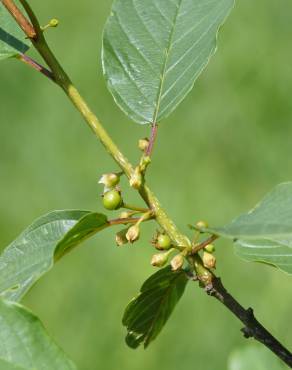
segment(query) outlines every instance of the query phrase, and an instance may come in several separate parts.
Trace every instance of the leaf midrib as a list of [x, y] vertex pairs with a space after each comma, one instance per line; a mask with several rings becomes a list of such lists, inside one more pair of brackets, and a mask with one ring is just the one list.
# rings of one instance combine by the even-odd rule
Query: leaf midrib
[[173, 23], [173, 27], [170, 33], [168, 44], [165, 50], [165, 58], [162, 70], [160, 82], [157, 99], [156, 108], [153, 116], [152, 123], [156, 124], [159, 113], [161, 103], [162, 99], [162, 94], [166, 76], [167, 66], [169, 59], [169, 57], [173, 40], [176, 26], [177, 20], [183, 0], [180, 0], [174, 19]]

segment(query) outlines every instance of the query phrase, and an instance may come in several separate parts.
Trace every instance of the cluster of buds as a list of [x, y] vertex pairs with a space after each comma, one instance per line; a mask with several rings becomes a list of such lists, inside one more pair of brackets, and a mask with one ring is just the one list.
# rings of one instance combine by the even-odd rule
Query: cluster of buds
[[149, 145], [149, 140], [147, 138], [139, 140], [138, 146], [140, 150], [144, 153], [142, 156], [139, 164], [135, 169], [130, 179], [130, 186], [134, 188], [134, 189], [138, 189], [141, 187], [143, 180], [143, 175], [145, 172], [148, 166], [151, 162], [151, 158], [145, 154]]
[[123, 229], [117, 233], [115, 238], [117, 246], [122, 246], [128, 243], [128, 242], [133, 243], [139, 239], [140, 235], [140, 230], [139, 223], [137, 223], [134, 225]]

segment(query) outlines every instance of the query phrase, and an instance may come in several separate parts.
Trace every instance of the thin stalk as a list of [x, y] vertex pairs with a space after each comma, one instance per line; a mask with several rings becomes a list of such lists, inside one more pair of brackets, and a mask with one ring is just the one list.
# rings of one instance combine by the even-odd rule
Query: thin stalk
[[46, 68], [40, 64], [38, 63], [28, 56], [24, 54], [20, 54], [16, 56], [17, 59], [23, 62], [28, 65], [34, 69], [47, 77], [54, 82], [55, 82], [54, 76], [51, 71]]

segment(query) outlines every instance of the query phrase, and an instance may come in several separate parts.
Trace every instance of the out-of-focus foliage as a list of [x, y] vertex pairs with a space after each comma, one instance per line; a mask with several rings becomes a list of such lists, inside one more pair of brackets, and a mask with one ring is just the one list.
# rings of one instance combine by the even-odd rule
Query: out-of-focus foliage
[[[270, 0], [246, 0], [238, 3], [220, 34], [218, 51], [188, 97], [165, 123], [161, 125], [152, 163], [149, 169], [149, 183], [183, 231], [188, 232], [187, 224], [203, 219], [214, 225], [222, 225], [253, 206], [260, 198], [277, 184], [292, 179], [291, 167], [292, 109], [291, 105], [292, 65], [291, 37], [292, 3], [288, 0], [277, 2]], [[133, 351], [124, 344], [125, 329], [121, 323], [122, 312], [130, 298], [134, 296], [145, 279], [154, 271], [149, 262], [154, 251], [149, 243], [153, 229], [150, 222], [142, 227], [143, 235], [138, 245], [116, 248], [112, 230], [107, 230], [63, 259], [32, 290], [24, 302], [39, 316], [55, 339], [82, 370], [143, 369], [175, 370], [183, 364], [184, 368], [193, 368], [196, 359], [196, 370], [226, 369], [228, 354], [245, 343], [239, 332], [241, 325], [218, 303], [205, 295], [194, 283], [190, 283], [183, 298], [161, 334], [149, 349]], [[60, 91], [50, 82], [17, 61], [7, 60], [0, 64], [0, 136], [0, 213], [1, 246], [6, 246], [34, 219], [53, 209], [100, 209], [100, 194], [103, 189], [97, 187], [97, 181], [101, 174], [118, 169]], [[137, 162], [140, 154], [136, 146], [137, 140], [148, 135], [148, 129], [130, 122], [113, 102], [106, 88], [101, 69], [96, 71], [102, 29], [112, 3], [106, 0], [77, 2], [52, 0], [48, 2], [30, 1], [40, 15], [43, 25], [52, 17], [60, 18], [60, 27], [47, 31], [48, 38], [64, 66], [112, 135], [133, 162]], [[269, 267], [240, 261], [233, 254], [231, 243], [219, 241], [216, 253], [219, 274], [230, 291], [246, 306], [253, 306], [257, 315], [288, 347], [292, 347], [291, 331], [287, 330], [287, 318], [291, 310], [291, 278]], [[126, 190], [123, 197], [132, 203], [140, 202], [133, 191]]]
[[267, 349], [258, 345], [249, 345], [236, 350], [231, 353], [228, 364], [228, 370], [246, 370], [250, 369], [257, 370], [267, 370], [265, 369], [274, 370], [283, 370], [288, 368], [284, 364]]

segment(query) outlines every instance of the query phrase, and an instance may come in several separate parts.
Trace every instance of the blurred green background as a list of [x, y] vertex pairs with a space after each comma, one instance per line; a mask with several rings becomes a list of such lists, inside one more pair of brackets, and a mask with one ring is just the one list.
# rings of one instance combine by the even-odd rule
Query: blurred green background
[[[265, 193], [278, 183], [292, 179], [292, 105], [291, 100], [292, 78], [292, 3], [288, 0], [239, 0], [235, 9], [220, 33], [219, 50], [185, 101], [169, 119], [160, 125], [158, 142], [149, 174], [149, 183], [180, 228], [188, 233], [187, 224], [203, 218], [213, 225], [220, 225], [253, 206]], [[83, 370], [111, 369], [174, 370], [180, 366], [197, 370], [226, 369], [228, 356], [235, 349], [247, 344], [239, 332], [241, 325], [226, 309], [210, 298], [195, 284], [189, 284], [187, 291], [161, 335], [146, 351], [128, 349], [124, 342], [125, 331], [121, 323], [121, 317], [125, 306], [153, 270], [149, 263], [153, 251], [149, 243], [154, 227], [148, 224], [140, 242], [132, 247], [116, 248], [111, 230], [105, 231], [64, 259], [34, 287], [24, 302], [38, 314], [55, 339]], [[53, 209], [77, 208], [101, 210], [97, 180], [102, 173], [118, 169], [62, 93], [45, 78], [18, 62], [11, 60], [2, 63], [0, 71], [0, 133], [1, 137], [0, 156], [0, 223], [1, 247], [5, 246], [25, 227], [37, 217]], [[101, 69], [100, 53], [102, 29], [111, 6], [108, 0], [61, 1], [57, 0], [42, 2], [30, 0], [44, 25], [54, 16], [61, 21], [60, 27], [47, 33], [54, 50], [68, 72], [110, 133], [133, 162], [138, 160], [137, 140], [148, 134], [148, 129], [130, 122], [116, 106], [106, 88]], [[234, 256], [231, 244], [219, 241], [217, 250], [218, 272], [229, 289], [246, 307], [253, 305], [257, 315], [288, 347], [292, 348], [292, 335], [289, 329], [292, 298], [290, 277], [270, 267], [247, 263]], [[132, 191], [125, 190], [125, 197], [133, 202], [141, 202]]]

